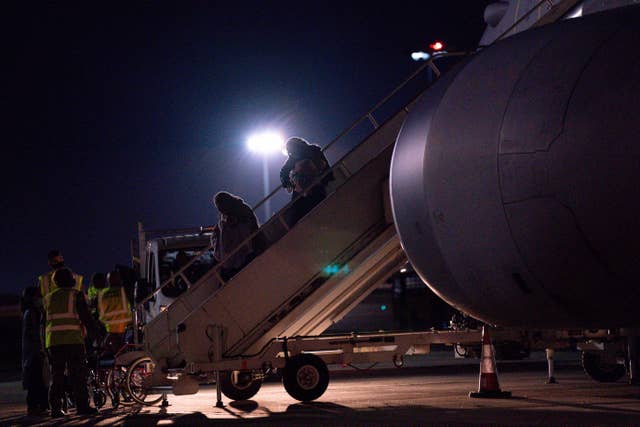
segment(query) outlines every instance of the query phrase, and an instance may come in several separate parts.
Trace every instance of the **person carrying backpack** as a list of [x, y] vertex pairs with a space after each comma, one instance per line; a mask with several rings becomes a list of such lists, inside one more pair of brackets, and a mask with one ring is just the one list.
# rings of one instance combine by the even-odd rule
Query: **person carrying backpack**
[[292, 137], [287, 140], [286, 147], [288, 157], [280, 172], [280, 178], [283, 187], [292, 194], [293, 203], [285, 215], [287, 223], [291, 227], [309, 212], [326, 197], [326, 187], [334, 178], [332, 173], [326, 174], [319, 183], [313, 183], [329, 169], [329, 164], [320, 147], [298, 137]]

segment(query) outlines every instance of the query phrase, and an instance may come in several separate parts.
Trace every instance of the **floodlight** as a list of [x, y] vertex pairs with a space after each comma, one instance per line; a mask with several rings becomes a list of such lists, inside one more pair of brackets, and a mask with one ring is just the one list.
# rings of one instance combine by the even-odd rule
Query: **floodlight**
[[281, 151], [284, 146], [284, 140], [280, 134], [273, 132], [264, 132], [256, 134], [249, 137], [247, 141], [247, 146], [250, 151], [265, 154]]

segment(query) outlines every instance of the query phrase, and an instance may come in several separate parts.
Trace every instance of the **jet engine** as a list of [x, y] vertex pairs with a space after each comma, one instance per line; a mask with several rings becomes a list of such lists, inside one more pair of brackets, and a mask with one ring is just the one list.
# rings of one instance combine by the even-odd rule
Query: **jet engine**
[[418, 101], [406, 120], [397, 140], [391, 167], [391, 194], [395, 223], [405, 251], [418, 274], [438, 295], [455, 307], [485, 322], [507, 326], [546, 328], [605, 328], [639, 326], [640, 278], [640, 24], [640, 6], [616, 9], [522, 32], [475, 53], [444, 76]]

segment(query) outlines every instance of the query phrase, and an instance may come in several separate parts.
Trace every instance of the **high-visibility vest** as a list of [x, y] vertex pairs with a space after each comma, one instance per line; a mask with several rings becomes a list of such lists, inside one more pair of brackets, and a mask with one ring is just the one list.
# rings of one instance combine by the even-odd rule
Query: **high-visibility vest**
[[[43, 297], [52, 292], [58, 288], [53, 279], [53, 275], [56, 270], [52, 270], [38, 277], [41, 295]], [[75, 273], [73, 273], [76, 283], [74, 287], [77, 290], [81, 292], [82, 288], [83, 276]]]
[[119, 286], [117, 287], [109, 287], [98, 291], [98, 311], [100, 320], [105, 326], [108, 333], [124, 333], [127, 327], [132, 321], [131, 309], [127, 299], [124, 287]]
[[87, 297], [89, 300], [90, 301], [97, 297], [98, 295], [99, 289], [97, 288], [92, 284], [91, 284], [88, 289], [87, 292]]
[[53, 346], [73, 344], [84, 344], [82, 325], [76, 307], [76, 299], [81, 296], [80, 292], [73, 288], [58, 288], [44, 297], [44, 306], [46, 313], [45, 340], [45, 347], [48, 348]]

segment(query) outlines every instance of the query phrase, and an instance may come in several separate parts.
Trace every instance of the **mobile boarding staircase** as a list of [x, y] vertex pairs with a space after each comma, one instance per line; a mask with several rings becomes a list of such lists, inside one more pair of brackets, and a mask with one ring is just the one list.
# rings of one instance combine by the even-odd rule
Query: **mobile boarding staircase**
[[[315, 363], [353, 363], [397, 360], [398, 365], [406, 352], [428, 352], [416, 333], [403, 340], [397, 335], [379, 334], [318, 337], [324, 331], [347, 314], [384, 281], [407, 262], [393, 223], [389, 193], [389, 172], [394, 143], [411, 105], [407, 105], [379, 127], [370, 111], [365, 117], [374, 126], [374, 131], [331, 167], [334, 177], [325, 199], [290, 229], [285, 219], [290, 202], [259, 229], [270, 245], [226, 283], [220, 275], [221, 262], [203, 276], [161, 313], [146, 324], [143, 333], [145, 350], [156, 363], [154, 385], [163, 383], [159, 373], [181, 369], [181, 380], [173, 385], [175, 394], [198, 390], [185, 374], [222, 373], [222, 392], [230, 398], [250, 398], [264, 371], [284, 367], [296, 358]], [[315, 387], [307, 389], [284, 383], [291, 395], [302, 400], [312, 400], [322, 394], [327, 385], [321, 374], [327, 366], [311, 369], [318, 375]], [[428, 66], [437, 76], [440, 72], [432, 61], [428, 61], [420, 71]], [[470, 332], [470, 341], [479, 342], [479, 335]], [[242, 372], [251, 373], [243, 378]]]
[[[202, 378], [216, 380], [219, 405], [221, 392], [231, 399], [248, 399], [258, 392], [263, 377], [275, 368], [282, 369], [284, 387], [292, 397], [304, 401], [316, 399], [325, 391], [329, 378], [326, 365], [387, 361], [402, 365], [404, 354], [428, 354], [430, 344], [479, 343], [479, 331], [434, 331], [410, 333], [379, 333], [319, 336], [330, 326], [342, 318], [387, 278], [407, 261], [394, 227], [389, 196], [389, 170], [394, 143], [406, 116], [413, 106], [413, 100], [380, 126], [372, 114], [424, 69], [430, 69], [437, 76], [441, 75], [433, 59], [465, 55], [461, 53], [444, 53], [426, 62], [401, 85], [326, 147], [325, 152], [362, 122], [369, 121], [374, 129], [364, 140], [334, 164], [331, 171], [335, 178], [325, 200], [291, 228], [285, 221], [290, 202], [258, 230], [272, 244], [227, 282], [221, 278], [220, 267], [224, 260], [191, 285], [188, 290], [144, 327], [144, 349], [154, 362], [153, 376], [145, 383], [149, 390], [160, 385], [172, 385], [174, 394], [195, 393]], [[280, 187], [255, 206], [255, 210], [279, 192]], [[175, 274], [182, 274], [197, 257]]]

